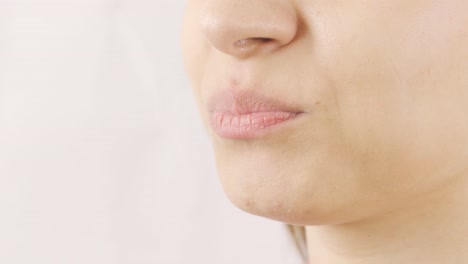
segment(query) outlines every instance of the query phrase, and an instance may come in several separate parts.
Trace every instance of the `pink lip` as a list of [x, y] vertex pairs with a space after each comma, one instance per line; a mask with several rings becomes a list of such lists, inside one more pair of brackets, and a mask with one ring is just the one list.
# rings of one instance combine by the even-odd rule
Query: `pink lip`
[[213, 97], [210, 105], [211, 121], [211, 125], [216, 134], [224, 138], [241, 139], [246, 139], [257, 138], [265, 135], [282, 126], [287, 122], [292, 120], [302, 113], [304, 113], [283, 102], [257, 94], [251, 91], [233, 90], [222, 91]]

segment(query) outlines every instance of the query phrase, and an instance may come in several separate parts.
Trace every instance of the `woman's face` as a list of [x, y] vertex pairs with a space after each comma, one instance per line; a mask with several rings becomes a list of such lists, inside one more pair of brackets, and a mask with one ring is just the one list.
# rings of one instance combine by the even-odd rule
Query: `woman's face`
[[468, 161], [468, 1], [464, 0], [244, 0], [188, 0], [182, 40], [186, 65], [203, 120], [209, 130], [214, 147], [218, 171], [225, 191], [234, 204], [248, 212], [295, 224], [321, 224], [342, 223], [390, 211], [427, 197], [434, 191], [464, 175]]

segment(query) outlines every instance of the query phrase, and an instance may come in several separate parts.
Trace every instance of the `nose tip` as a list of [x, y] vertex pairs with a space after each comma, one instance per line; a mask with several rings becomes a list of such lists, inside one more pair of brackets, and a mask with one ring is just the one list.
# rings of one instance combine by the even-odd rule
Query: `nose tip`
[[271, 52], [290, 43], [295, 38], [297, 31], [297, 17], [293, 8], [284, 1], [275, 0], [267, 1], [214, 0], [208, 0], [202, 11], [201, 18], [201, 27], [204, 34], [209, 43], [216, 49], [226, 54], [241, 58], [252, 56], [256, 54]]

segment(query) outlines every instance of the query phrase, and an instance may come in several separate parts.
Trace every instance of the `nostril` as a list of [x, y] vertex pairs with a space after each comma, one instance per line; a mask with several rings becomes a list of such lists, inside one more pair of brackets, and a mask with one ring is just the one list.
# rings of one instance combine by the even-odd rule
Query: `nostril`
[[271, 38], [252, 38], [255, 40], [259, 42], [260, 42], [264, 43], [273, 41], [273, 39]]
[[239, 40], [234, 43], [234, 46], [239, 48], [244, 49], [252, 45], [262, 43], [269, 43], [274, 42], [274, 39], [270, 38], [249, 38], [247, 39], [243, 39]]

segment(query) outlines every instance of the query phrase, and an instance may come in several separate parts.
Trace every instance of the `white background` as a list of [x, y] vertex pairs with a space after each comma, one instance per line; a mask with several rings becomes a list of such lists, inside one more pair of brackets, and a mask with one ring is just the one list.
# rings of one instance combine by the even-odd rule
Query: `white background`
[[282, 224], [247, 214], [235, 208], [227, 201], [218, 182], [208, 139], [201, 125], [183, 69], [179, 52], [179, 31], [184, 2], [175, 0], [129, 0], [123, 1], [101, 0], [0, 0], [0, 263], [5, 264], [119, 264], [266, 263], [271, 264], [300, 263]]

